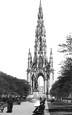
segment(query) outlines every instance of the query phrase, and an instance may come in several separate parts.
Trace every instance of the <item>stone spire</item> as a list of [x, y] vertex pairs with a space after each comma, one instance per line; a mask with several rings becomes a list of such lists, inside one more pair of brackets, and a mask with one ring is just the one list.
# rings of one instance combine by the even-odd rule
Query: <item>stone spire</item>
[[52, 48], [50, 50], [50, 61], [49, 59], [50, 63], [50, 69], [53, 70], [53, 59]]
[[29, 49], [28, 58], [32, 58], [31, 57], [30, 47]]
[[43, 16], [42, 8], [41, 4], [41, 0], [40, 1], [40, 3], [38, 16], [39, 20], [41, 18], [42, 20]]
[[45, 39], [46, 35], [46, 31], [44, 26], [43, 15], [41, 3], [41, 0], [40, 2], [38, 16], [38, 18], [35, 34], [36, 32], [35, 37], [36, 37], [35, 40], [35, 52], [34, 52], [36, 55], [41, 56], [45, 54], [46, 54], [46, 40]]
[[32, 68], [31, 67], [32, 59], [31, 53], [29, 48], [28, 59], [28, 69]]
[[50, 67], [50, 74], [49, 87], [49, 93], [51, 89], [54, 81], [54, 72], [53, 63], [53, 59], [52, 48], [50, 50], [50, 61], [49, 59]]

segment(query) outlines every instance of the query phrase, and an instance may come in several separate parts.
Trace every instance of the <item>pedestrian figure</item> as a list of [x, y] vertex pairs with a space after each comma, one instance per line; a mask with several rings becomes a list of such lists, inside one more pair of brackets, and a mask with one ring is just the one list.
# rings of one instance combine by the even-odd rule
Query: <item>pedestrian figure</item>
[[43, 102], [43, 106], [45, 104], [45, 100], [46, 100], [44, 97]]
[[12, 111], [13, 105], [13, 101], [12, 96], [9, 96], [7, 102], [7, 113], [13, 112]]
[[42, 98], [40, 96], [40, 105], [42, 102]]

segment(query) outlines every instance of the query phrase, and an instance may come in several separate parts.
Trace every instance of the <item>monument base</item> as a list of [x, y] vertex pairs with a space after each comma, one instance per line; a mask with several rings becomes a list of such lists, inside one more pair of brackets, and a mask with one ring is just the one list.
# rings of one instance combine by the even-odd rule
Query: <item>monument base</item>
[[37, 89], [34, 89], [33, 92], [33, 98], [36, 99], [40, 98], [41, 97], [45, 97], [46, 99], [46, 94], [42, 92]]
[[38, 97], [39, 99], [39, 92], [33, 92], [33, 98], [37, 99]]
[[37, 99], [38, 97], [39, 99], [39, 93], [38, 89], [34, 89], [33, 92], [33, 98]]

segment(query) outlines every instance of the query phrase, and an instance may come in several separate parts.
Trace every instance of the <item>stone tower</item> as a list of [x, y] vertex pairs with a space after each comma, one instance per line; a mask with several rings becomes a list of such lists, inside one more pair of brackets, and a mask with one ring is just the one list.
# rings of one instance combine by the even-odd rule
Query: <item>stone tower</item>
[[54, 78], [53, 74], [54, 76], [53, 61], [52, 50], [51, 48], [50, 54], [50, 58], [49, 63], [46, 55], [46, 47], [47, 49], [46, 42], [46, 32], [44, 24], [43, 15], [42, 7], [41, 4], [41, 0], [40, 2], [38, 16], [37, 24], [35, 32], [35, 40], [34, 51], [34, 55], [33, 60], [31, 54], [30, 50], [29, 48], [28, 58], [28, 62], [27, 75], [27, 79], [31, 86], [31, 95], [34, 91], [38, 91], [38, 80], [39, 76], [42, 76], [44, 81], [44, 91], [45, 95], [47, 92], [47, 88], [49, 91], [51, 87], [53, 82], [53, 76]]

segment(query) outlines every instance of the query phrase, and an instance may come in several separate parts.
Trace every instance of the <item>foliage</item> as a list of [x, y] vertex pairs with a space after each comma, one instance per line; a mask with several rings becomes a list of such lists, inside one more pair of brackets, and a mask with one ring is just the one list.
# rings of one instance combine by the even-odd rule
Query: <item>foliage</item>
[[59, 50], [58, 51], [62, 53], [65, 53], [67, 55], [72, 55], [72, 38], [70, 34], [68, 37], [67, 35], [66, 42], [66, 43], [61, 44], [57, 45], [59, 46]]
[[[65, 97], [67, 97], [71, 94], [72, 90], [72, 58], [67, 57], [66, 59], [65, 57], [64, 63], [63, 61], [61, 66], [60, 77], [59, 75], [58, 80], [54, 83], [50, 92], [52, 96], [54, 96], [58, 98]], [[66, 43], [61, 44], [57, 45], [59, 46], [59, 48], [58, 52], [63, 53], [64, 53], [69, 56], [71, 56], [72, 54], [72, 38], [70, 34], [68, 37], [67, 35], [66, 42]]]
[[0, 95], [4, 94], [8, 94], [21, 95], [21, 96], [24, 95], [28, 95], [30, 89], [30, 85], [29, 84], [26, 80], [18, 79], [12, 76], [6, 74], [2, 72], [0, 72]]
[[57, 78], [59, 79], [54, 83], [50, 92], [52, 96], [58, 97], [59, 98], [64, 97], [68, 97], [69, 95], [72, 91], [72, 58], [66, 58], [66, 60], [64, 62], [63, 66], [61, 68], [61, 76]]

